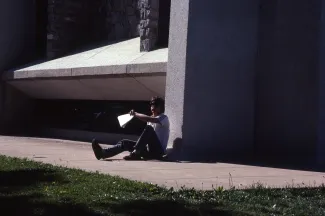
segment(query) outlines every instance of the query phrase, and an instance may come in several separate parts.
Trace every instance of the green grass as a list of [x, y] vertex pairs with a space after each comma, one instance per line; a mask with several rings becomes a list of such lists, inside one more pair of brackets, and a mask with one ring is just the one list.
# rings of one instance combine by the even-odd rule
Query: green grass
[[325, 187], [313, 188], [302, 188], [268, 189], [258, 186], [245, 190], [224, 190], [220, 188], [210, 191], [198, 191], [190, 189], [181, 189], [176, 191], [148, 184], [131, 181], [116, 177], [94, 173], [88, 173], [83, 171], [54, 166], [21, 159], [0, 156], [0, 205], [1, 215], [61, 215], [122, 215], [148, 216], [165, 215], [185, 215], [189, 216], [218, 215], [224, 216], [233, 215], [325, 215]]

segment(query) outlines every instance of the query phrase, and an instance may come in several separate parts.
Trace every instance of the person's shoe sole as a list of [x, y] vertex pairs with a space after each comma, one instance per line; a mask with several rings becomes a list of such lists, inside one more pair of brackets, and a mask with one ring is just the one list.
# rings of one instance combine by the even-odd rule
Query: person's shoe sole
[[102, 158], [102, 149], [101, 147], [96, 140], [93, 140], [92, 143], [92, 148], [95, 156], [97, 160], [103, 159]]
[[139, 156], [129, 155], [122, 158], [125, 160], [129, 160], [132, 161], [130, 160], [134, 161], [138, 160], [142, 160], [143, 159]]

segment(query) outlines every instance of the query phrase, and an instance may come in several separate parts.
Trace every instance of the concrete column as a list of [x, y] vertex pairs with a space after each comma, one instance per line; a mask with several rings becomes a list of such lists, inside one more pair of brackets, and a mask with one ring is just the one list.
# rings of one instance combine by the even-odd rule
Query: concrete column
[[261, 0], [261, 10], [257, 77], [256, 132], [256, 154], [261, 156], [261, 158], [283, 163], [298, 163], [307, 164], [312, 162], [315, 158], [317, 134], [318, 102], [318, 91], [319, 32], [320, 8], [320, 0], [307, 1], [303, 0], [288, 0], [284, 1], [280, 0], [275, 1]]
[[166, 112], [169, 116], [171, 124], [170, 144], [182, 148], [182, 158], [187, 159], [215, 159], [219, 158], [234, 159], [252, 152], [254, 137], [254, 98], [255, 62], [257, 51], [257, 33], [259, 4], [259, 0], [249, 0], [245, 1], [237, 0], [208, 0], [204, 1], [188, 0], [173, 0], [171, 6], [171, 15], [169, 45], [169, 54], [166, 93]]
[[1, 31], [0, 36], [0, 74], [4, 70], [18, 65], [26, 63], [31, 60], [33, 60], [34, 54], [33, 50], [35, 49], [35, 5], [33, 1], [15, 0], [2, 0], [0, 3], [0, 27]]
[[[17, 0], [4, 0], [0, 2], [0, 27], [1, 31], [0, 38], [0, 75], [2, 75], [3, 71], [26, 63], [34, 58], [35, 42], [35, 5], [33, 1]], [[22, 93], [0, 80], [0, 133], [7, 133], [21, 129], [26, 132], [26, 128], [31, 128], [32, 126], [27, 119], [29, 118], [32, 110], [32, 101]]]
[[318, 60], [319, 64], [319, 73], [318, 80], [319, 78], [318, 87], [318, 102], [318, 128], [317, 133], [318, 131], [317, 142], [317, 149], [316, 147], [317, 154], [316, 154], [318, 166], [319, 165], [323, 167], [325, 166], [325, 111], [325, 60], [324, 62], [325, 56], [325, 0], [321, 0], [321, 11], [320, 24], [319, 45], [319, 49], [320, 51]]

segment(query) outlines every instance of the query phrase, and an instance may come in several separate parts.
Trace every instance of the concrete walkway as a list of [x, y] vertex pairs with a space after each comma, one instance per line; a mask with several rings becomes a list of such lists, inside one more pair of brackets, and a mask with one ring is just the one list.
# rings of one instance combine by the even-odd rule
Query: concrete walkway
[[324, 179], [325, 173], [289, 170], [270, 168], [239, 165], [220, 163], [207, 164], [193, 163], [177, 163], [146, 161], [124, 161], [120, 159], [124, 156], [120, 155], [108, 161], [97, 161], [94, 156], [90, 144], [86, 143], [59, 140], [35, 138], [13, 137], [0, 136], [0, 151], [2, 155], [24, 158], [27, 158], [46, 163], [81, 169], [88, 171], [97, 171], [111, 175], [115, 175], [134, 180], [143, 181], [175, 188], [176, 189], [184, 186], [192, 188], [208, 190], [215, 186], [222, 186], [226, 188], [233, 186], [237, 188], [242, 188], [258, 182], [272, 187], [297, 186], [308, 185], [312, 186], [324, 183]]

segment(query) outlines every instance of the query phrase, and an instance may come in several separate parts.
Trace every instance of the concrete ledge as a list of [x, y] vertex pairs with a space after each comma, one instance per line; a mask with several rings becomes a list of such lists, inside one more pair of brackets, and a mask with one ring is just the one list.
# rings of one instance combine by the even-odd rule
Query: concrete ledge
[[92, 67], [74, 68], [73, 67], [72, 72], [71, 76], [80, 76], [99, 75], [118, 74], [122, 74], [126, 73], [126, 69], [127, 65], [112, 65], [108, 66], [100, 66]]
[[[27, 74], [25, 73], [25, 75], [24, 73], [25, 77], [21, 76], [21, 78], [30, 78], [45, 77], [56, 77], [71, 76], [71, 69], [62, 69], [54, 70], [56, 69], [51, 69], [49, 70], [44, 70], [26, 71], [20, 71], [18, 72], [27, 72]], [[27, 77], [26, 76], [27, 75]]]
[[127, 73], [152, 73], [153, 71], [158, 72], [166, 72], [167, 70], [167, 63], [163, 62], [159, 63], [151, 63], [135, 64], [127, 65]]
[[141, 53], [139, 49], [140, 43], [140, 38], [133, 39], [105, 46], [46, 62], [35, 64], [5, 72], [2, 78], [8, 83], [32, 98], [41, 99], [62, 99], [85, 100], [148, 100], [153, 94], [164, 97], [165, 91], [168, 53], [168, 49], [161, 49], [150, 52]]
[[2, 79], [8, 81], [15, 80], [28, 79], [59, 78], [81, 76], [115, 75], [130, 73], [167, 73], [168, 48], [161, 49], [150, 52], [140, 52], [139, 48], [140, 44], [140, 39], [138, 38], [133, 39], [114, 44], [101, 47], [61, 58], [46, 62], [35, 64], [31, 66], [27, 66], [17, 69], [10, 70], [3, 73]]

